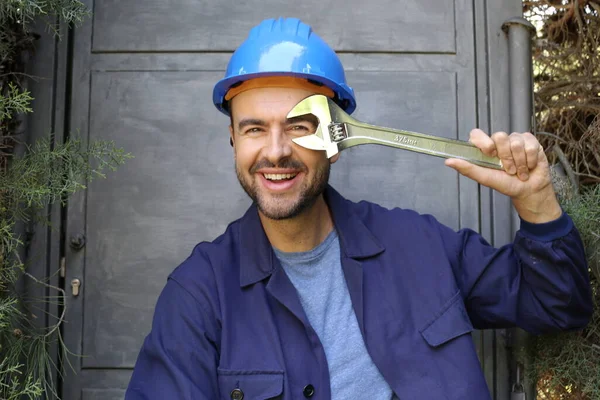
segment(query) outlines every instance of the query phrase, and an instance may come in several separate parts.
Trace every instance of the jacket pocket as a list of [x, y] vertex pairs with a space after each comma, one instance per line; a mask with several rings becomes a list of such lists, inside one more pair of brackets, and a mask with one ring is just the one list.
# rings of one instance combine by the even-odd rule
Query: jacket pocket
[[441, 312], [420, 330], [421, 334], [430, 346], [437, 347], [457, 337], [473, 331], [474, 329], [468, 315], [460, 292], [457, 292], [446, 304], [442, 309]]
[[254, 400], [260, 400], [275, 399], [282, 395], [283, 391], [283, 371], [274, 371], [228, 370], [219, 368], [217, 372], [220, 392], [220, 399], [225, 400], [235, 399]]

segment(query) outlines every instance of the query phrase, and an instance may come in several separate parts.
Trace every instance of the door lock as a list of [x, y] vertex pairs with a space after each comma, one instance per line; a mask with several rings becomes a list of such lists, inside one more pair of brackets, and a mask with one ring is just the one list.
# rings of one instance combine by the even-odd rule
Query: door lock
[[75, 278], [74, 280], [73, 278], [71, 282], [72, 294], [75, 298], [76, 297], [79, 295], [80, 285], [81, 287], [81, 282], [79, 279]]

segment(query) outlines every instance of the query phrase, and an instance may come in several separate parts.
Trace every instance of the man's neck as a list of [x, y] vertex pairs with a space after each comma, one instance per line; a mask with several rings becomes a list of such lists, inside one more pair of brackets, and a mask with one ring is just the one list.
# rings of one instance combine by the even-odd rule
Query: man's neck
[[279, 250], [286, 252], [300, 252], [307, 251], [312, 249], [322, 242], [333, 229], [333, 220], [328, 207], [323, 197], [324, 196], [320, 196], [312, 207], [306, 210], [301, 214], [291, 219], [281, 220], [275, 220], [267, 218], [259, 212], [259, 215], [266, 234], [271, 244]]

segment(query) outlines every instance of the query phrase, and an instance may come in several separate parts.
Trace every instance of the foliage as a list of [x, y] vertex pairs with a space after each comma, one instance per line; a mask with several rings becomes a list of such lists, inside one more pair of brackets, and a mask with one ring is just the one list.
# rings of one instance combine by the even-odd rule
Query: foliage
[[524, 0], [524, 15], [539, 27], [533, 50], [536, 119], [539, 131], [551, 132], [551, 135], [544, 135], [539, 138], [546, 149], [553, 150], [548, 154], [557, 162], [563, 152], [566, 159], [561, 161], [571, 169], [582, 185], [600, 183], [600, 0]]
[[600, 0], [523, 0], [524, 15], [539, 29], [533, 48], [535, 107], [538, 135], [547, 152], [550, 160], [562, 166], [568, 177], [567, 181], [559, 179], [555, 181], [562, 207], [570, 214], [582, 237], [589, 265], [594, 298], [594, 314], [588, 327], [583, 331], [533, 337], [528, 353], [534, 368], [529, 373], [529, 378], [537, 382], [537, 395], [540, 400], [600, 399]]
[[584, 189], [580, 196], [567, 197], [562, 203], [563, 207], [572, 217], [582, 237], [591, 271], [591, 279], [594, 303], [594, 312], [590, 323], [583, 331], [560, 333], [534, 337], [530, 342], [530, 347], [522, 353], [518, 357], [531, 357], [533, 369], [527, 372], [528, 378], [537, 381], [538, 400], [585, 400], [600, 399], [600, 282], [598, 278], [600, 271], [600, 185], [594, 185]]
[[9, 82], [7, 91], [5, 96], [0, 97], [0, 122], [11, 118], [12, 114], [19, 114], [33, 111], [29, 106], [32, 99], [28, 92], [21, 92], [13, 82]]
[[64, 21], [71, 22], [81, 22], [88, 13], [86, 7], [81, 1], [65, 0], [44, 1], [26, 0], [5, 0], [0, 5], [0, 22], [14, 21], [25, 25], [26, 26], [30, 23], [37, 17], [41, 15], [60, 16]]
[[581, 235], [587, 255], [588, 262], [593, 279], [600, 281], [600, 184], [584, 188], [584, 192], [579, 196], [568, 199], [563, 202], [563, 207], [573, 219]]
[[[29, 78], [25, 73], [25, 53], [34, 51], [35, 40], [41, 35], [31, 31], [31, 25], [39, 18], [46, 19], [46, 25], [54, 34], [58, 34], [58, 23], [78, 23], [90, 13], [79, 0], [0, 0], [0, 384], [0, 399], [30, 399], [58, 397], [53, 376], [60, 373], [49, 350], [56, 342], [63, 351], [68, 351], [62, 345], [60, 328], [64, 314], [63, 302], [64, 290], [48, 284], [48, 277], [35, 277], [27, 272], [27, 267], [19, 257], [27, 243], [15, 233], [17, 224], [32, 221], [45, 222], [49, 204], [63, 205], [75, 191], [85, 189], [87, 183], [96, 177], [104, 177], [104, 171], [113, 170], [130, 156], [110, 142], [99, 141], [87, 144], [76, 138], [67, 139], [64, 143], [55, 143], [54, 135], [50, 134], [26, 148], [23, 156], [15, 156], [14, 149], [19, 140], [19, 130], [25, 114], [31, 113], [31, 94], [26, 88]], [[42, 298], [27, 298], [15, 287], [24, 278], [52, 290], [53, 295]], [[34, 311], [46, 312], [47, 304], [58, 305], [63, 311], [60, 316], [51, 316], [51, 326], [41, 327], [33, 319]]]
[[[129, 156], [109, 142], [98, 141], [85, 148], [80, 140], [72, 139], [51, 149], [51, 137], [39, 140], [23, 157], [14, 159], [7, 171], [0, 175], [0, 181], [2, 205], [0, 211], [0, 284], [0, 352], [3, 360], [0, 366], [0, 398], [18, 398], [17, 393], [28, 394], [38, 393], [37, 387], [51, 392], [55, 389], [52, 381], [47, 374], [55, 369], [52, 358], [48, 353], [51, 344], [61, 340], [59, 326], [62, 322], [62, 316], [56, 318], [56, 323], [49, 327], [41, 328], [35, 325], [23, 310], [42, 309], [44, 302], [62, 304], [61, 295], [65, 295], [62, 289], [51, 286], [27, 273], [18, 256], [19, 250], [23, 245], [22, 241], [14, 236], [14, 226], [19, 221], [27, 221], [32, 219], [43, 220], [45, 207], [52, 202], [64, 202], [70, 195], [85, 187], [85, 183], [96, 177], [104, 177], [103, 170], [113, 170]], [[39, 284], [48, 286], [57, 291], [57, 296], [41, 299], [20, 298], [14, 286], [18, 278], [23, 275]]]

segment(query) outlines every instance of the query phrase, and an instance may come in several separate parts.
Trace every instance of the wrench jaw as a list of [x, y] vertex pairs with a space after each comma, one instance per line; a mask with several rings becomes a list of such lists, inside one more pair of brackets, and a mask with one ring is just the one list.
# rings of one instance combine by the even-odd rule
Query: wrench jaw
[[328, 159], [339, 153], [337, 142], [332, 142], [329, 130], [329, 126], [332, 122], [331, 109], [331, 104], [338, 107], [324, 95], [312, 95], [297, 103], [288, 114], [286, 118], [291, 118], [304, 115], [311, 114], [318, 118], [319, 124], [314, 134], [292, 139], [292, 141], [301, 146], [309, 149], [325, 151]]

